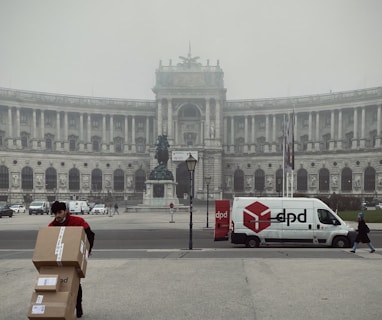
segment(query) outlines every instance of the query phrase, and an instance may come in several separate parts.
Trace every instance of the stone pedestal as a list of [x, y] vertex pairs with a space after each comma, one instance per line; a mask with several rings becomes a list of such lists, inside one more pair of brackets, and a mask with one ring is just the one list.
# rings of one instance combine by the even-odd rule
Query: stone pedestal
[[175, 207], [179, 205], [179, 201], [175, 194], [176, 184], [173, 180], [148, 180], [145, 182], [146, 186], [146, 191], [143, 197], [143, 206], [160, 207], [169, 208], [170, 203], [173, 203]]

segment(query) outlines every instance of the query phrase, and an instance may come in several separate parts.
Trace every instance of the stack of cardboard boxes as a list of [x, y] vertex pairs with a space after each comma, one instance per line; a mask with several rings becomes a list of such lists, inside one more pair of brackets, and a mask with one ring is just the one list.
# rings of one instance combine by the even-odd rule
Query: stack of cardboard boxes
[[83, 227], [42, 227], [39, 231], [32, 260], [39, 273], [29, 307], [28, 314], [28, 319], [41, 319], [70, 320], [74, 319], [74, 314], [80, 279], [85, 277], [89, 250], [89, 243]]

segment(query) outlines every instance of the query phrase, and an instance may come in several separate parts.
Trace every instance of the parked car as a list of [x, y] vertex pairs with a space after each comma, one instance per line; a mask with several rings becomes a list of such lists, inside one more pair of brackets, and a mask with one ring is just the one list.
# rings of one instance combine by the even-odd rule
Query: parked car
[[90, 213], [93, 214], [108, 214], [108, 209], [106, 205], [104, 204], [95, 204]]
[[26, 209], [24, 205], [20, 204], [14, 204], [9, 207], [15, 212], [13, 213], [25, 213], [26, 211]]
[[377, 205], [375, 206], [377, 210], [382, 210], [382, 203], [377, 203], [379, 204], [375, 204]]
[[10, 207], [9, 205], [0, 205], [0, 218], [2, 218], [4, 216], [8, 216], [10, 218], [13, 216], [14, 212]]
[[33, 201], [29, 206], [29, 215], [36, 214], [36, 215], [41, 214], [42, 216], [45, 212], [45, 214], [49, 214], [50, 212], [50, 206], [49, 202], [40, 200], [35, 200], [37, 201]]

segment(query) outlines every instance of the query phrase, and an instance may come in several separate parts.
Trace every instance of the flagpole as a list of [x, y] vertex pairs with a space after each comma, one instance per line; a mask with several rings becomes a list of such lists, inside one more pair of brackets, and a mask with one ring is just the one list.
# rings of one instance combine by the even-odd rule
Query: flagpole
[[286, 140], [286, 118], [284, 113], [283, 130], [283, 146], [282, 144], [283, 152], [283, 157], [282, 166], [283, 170], [282, 191], [282, 195], [284, 198], [285, 180], [285, 158]]

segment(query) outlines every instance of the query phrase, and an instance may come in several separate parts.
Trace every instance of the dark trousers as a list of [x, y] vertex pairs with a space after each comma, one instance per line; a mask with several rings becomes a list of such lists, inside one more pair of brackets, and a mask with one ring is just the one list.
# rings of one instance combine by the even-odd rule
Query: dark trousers
[[82, 287], [80, 283], [78, 291], [76, 306], [76, 309], [80, 309], [82, 312]]

